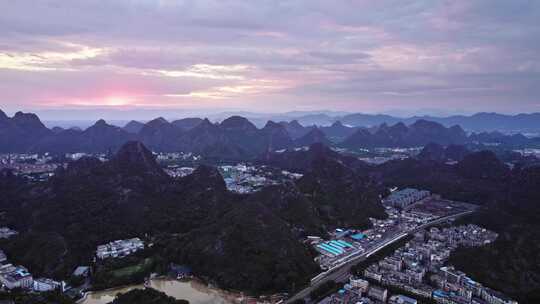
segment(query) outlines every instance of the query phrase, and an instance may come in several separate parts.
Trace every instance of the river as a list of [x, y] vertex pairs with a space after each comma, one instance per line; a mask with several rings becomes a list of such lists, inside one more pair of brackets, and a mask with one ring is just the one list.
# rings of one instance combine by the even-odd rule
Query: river
[[[208, 286], [196, 280], [182, 281], [167, 279], [153, 279], [149, 282], [151, 287], [175, 298], [188, 300], [192, 304], [211, 304], [215, 303], [220, 304], [231, 304], [238, 303], [240, 295], [208, 287]], [[145, 287], [142, 285], [135, 285], [102, 291], [90, 292], [87, 294], [86, 298], [79, 302], [79, 304], [106, 304], [111, 302], [118, 293], [125, 293], [134, 289], [142, 289]]]

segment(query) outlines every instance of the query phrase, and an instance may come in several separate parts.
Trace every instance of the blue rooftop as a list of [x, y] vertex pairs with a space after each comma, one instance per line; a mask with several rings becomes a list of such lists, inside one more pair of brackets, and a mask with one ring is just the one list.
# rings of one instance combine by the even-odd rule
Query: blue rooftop
[[356, 240], [361, 240], [365, 238], [365, 235], [361, 233], [358, 233], [353, 235], [350, 237]]

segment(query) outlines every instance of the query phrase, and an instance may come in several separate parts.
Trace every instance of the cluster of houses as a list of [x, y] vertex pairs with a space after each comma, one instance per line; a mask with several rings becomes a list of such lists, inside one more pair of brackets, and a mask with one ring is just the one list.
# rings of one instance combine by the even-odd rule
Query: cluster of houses
[[395, 251], [394, 254], [368, 267], [364, 272], [364, 277], [385, 286], [391, 286], [421, 297], [432, 299], [438, 303], [445, 304], [517, 304], [517, 302], [498, 292], [484, 286], [467, 277], [465, 273], [457, 271], [453, 267], [444, 266], [451, 252], [460, 246], [471, 247], [480, 246], [491, 243], [497, 238], [497, 234], [475, 225], [462, 225], [464, 226], [450, 227], [441, 229], [433, 227], [428, 232], [422, 231], [416, 233], [414, 239], [405, 246]]
[[5, 253], [0, 250], [0, 282], [3, 288], [8, 290], [17, 289], [31, 290], [37, 292], [42, 292], [55, 290], [59, 289], [62, 290], [66, 287], [64, 282], [58, 282], [48, 278], [38, 278], [34, 279], [31, 273], [23, 266], [8, 263]]
[[[0, 287], [5, 290], [21, 289], [36, 292], [43, 292], [57, 290], [66, 291], [68, 287], [66, 286], [65, 282], [59, 282], [49, 278], [34, 278], [30, 272], [26, 267], [19, 265], [14, 265], [8, 261], [6, 254], [0, 249]], [[114, 241], [104, 245], [98, 246], [96, 255], [99, 259], [114, 258], [121, 258], [145, 248], [142, 240], [138, 238], [131, 239]], [[72, 275], [76, 276], [87, 277], [91, 269], [86, 266], [79, 266]], [[5, 228], [0, 228], [0, 234], [4, 233], [7, 235], [14, 235], [14, 232]]]

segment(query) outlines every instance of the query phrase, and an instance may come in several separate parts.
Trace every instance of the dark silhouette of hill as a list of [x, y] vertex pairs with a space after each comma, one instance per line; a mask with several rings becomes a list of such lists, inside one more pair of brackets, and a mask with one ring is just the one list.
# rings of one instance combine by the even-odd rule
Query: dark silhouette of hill
[[281, 125], [285, 127], [286, 130], [292, 139], [295, 140], [307, 134], [313, 127], [310, 126], [306, 127], [302, 125], [297, 121], [299, 120], [293, 120], [289, 122], [285, 121], [280, 122]]
[[327, 158], [319, 158], [313, 163], [311, 168], [297, 183], [300, 190], [313, 202], [321, 220], [331, 227], [371, 227], [369, 217], [380, 218], [385, 218], [386, 214], [380, 202], [378, 195], [377, 188], [372, 186], [367, 178], [355, 172], [341, 163], [335, 160]]
[[332, 159], [338, 162], [342, 163], [351, 168], [357, 169], [358, 168], [364, 169], [368, 166], [364, 162], [360, 161], [355, 157], [341, 154], [333, 150], [327, 146], [321, 143], [316, 143], [311, 145], [308, 149], [291, 149], [281, 152], [272, 152], [264, 154], [257, 159], [257, 163], [279, 168], [295, 172], [300, 172], [304, 173], [312, 169], [314, 162], [321, 159]]
[[355, 113], [335, 118], [348, 125], [359, 127], [371, 127], [383, 124], [394, 124], [401, 122], [407, 124], [411, 124], [418, 120], [426, 120], [439, 123], [447, 127], [455, 125], [459, 125], [467, 130], [476, 132], [489, 131], [500, 131], [509, 132], [513, 131], [528, 132], [536, 132], [540, 131], [540, 113], [521, 114], [513, 115], [507, 115], [495, 113], [477, 113], [471, 116], [457, 115], [446, 117], [424, 116], [417, 116], [405, 118], [401, 118], [388, 115], [373, 115], [369, 114]]
[[418, 159], [423, 160], [443, 162], [452, 161], [460, 161], [471, 152], [463, 145], [449, 145], [445, 147], [441, 145], [433, 143], [428, 143], [422, 150], [417, 157]]
[[61, 132], [43, 137], [27, 150], [41, 152], [65, 153], [68, 152], [88, 152], [92, 153], [99, 152], [116, 151], [127, 141], [135, 139], [136, 135], [129, 133], [121, 128], [108, 124], [103, 120], [98, 120], [95, 124], [83, 131], [72, 129], [65, 130]]
[[147, 288], [145, 289], [136, 289], [119, 295], [111, 302], [109, 304], [167, 304], [189, 304], [188, 300], [178, 300], [172, 297], [168, 296], [164, 293], [151, 288]]
[[180, 146], [181, 151], [191, 151], [209, 157], [236, 159], [242, 159], [247, 156], [247, 152], [240, 147], [234, 144], [233, 140], [228, 137], [223, 129], [221, 129], [219, 125], [211, 123], [207, 118], [195, 127], [185, 133], [180, 139]]
[[18, 112], [11, 118], [1, 112], [0, 120], [0, 152], [50, 152], [56, 154], [75, 152], [105, 153], [118, 150], [125, 142], [138, 139], [154, 151], [165, 152], [194, 152], [210, 159], [231, 160], [252, 160], [265, 153], [297, 146], [307, 146], [316, 142], [352, 149], [391, 147], [415, 147], [435, 143], [445, 146], [456, 145], [495, 146], [499, 149], [511, 149], [540, 147], [540, 138], [528, 138], [521, 134], [507, 135], [498, 132], [465, 134], [462, 128], [456, 125], [447, 128], [438, 123], [422, 119], [418, 120], [407, 126], [402, 121], [392, 125], [383, 124], [367, 129], [352, 128], [345, 126], [338, 121], [327, 127], [303, 126], [296, 121], [276, 123], [269, 120], [264, 127], [259, 129], [246, 118], [239, 116], [232, 116], [219, 123], [211, 123], [208, 119], [188, 118], [169, 122], [162, 118], [157, 118], [144, 124], [132, 121], [122, 128], [107, 124], [104, 120], [100, 120], [86, 130], [57, 128], [50, 130], [45, 127], [36, 115]]
[[13, 152], [26, 151], [38, 141], [42, 138], [54, 133], [43, 125], [43, 124], [35, 114], [18, 112], [10, 119], [4, 112], [0, 111], [0, 152]]
[[161, 151], [166, 151], [170, 152], [179, 150], [179, 146], [178, 143], [179, 139], [184, 133], [181, 129], [170, 123], [162, 117], [150, 121], [143, 125], [143, 126], [137, 134], [139, 139], [147, 146], [151, 149]]
[[131, 120], [122, 128], [129, 133], [136, 134], [138, 134], [140, 130], [144, 127], [144, 123], [138, 121], [132, 120]]
[[[323, 234], [329, 229], [341, 226], [368, 227], [367, 216], [380, 216], [381, 206], [364, 178], [332, 159], [316, 161], [311, 170], [297, 183], [274, 186], [250, 195], [238, 195], [227, 191], [222, 177], [215, 167], [199, 166], [191, 175], [175, 180], [166, 175], [155, 161], [153, 154], [140, 142], [130, 141], [121, 147], [110, 161], [105, 162], [89, 157], [82, 158], [57, 171], [54, 177], [43, 183], [30, 183], [5, 170], [0, 173], [0, 188], [3, 192], [0, 202], [4, 215], [3, 221], [21, 232], [20, 236], [1, 246], [15, 262], [29, 266], [34, 274], [63, 278], [72, 272], [74, 267], [90, 261], [97, 245], [114, 240], [149, 234], [159, 236], [156, 247], [160, 260], [191, 265], [197, 275], [215, 282], [224, 287], [256, 292], [285, 291], [305, 286], [319, 270], [309, 249], [300, 240], [310, 233]], [[350, 199], [336, 199], [344, 193], [350, 193]], [[261, 273], [266, 275], [260, 280]]]
[[203, 120], [204, 119], [198, 118], [183, 118], [185, 119], [181, 119], [173, 121], [172, 120], [172, 124], [184, 131], [187, 131], [195, 127], [200, 124]]
[[479, 204], [492, 201], [500, 195], [501, 185], [509, 175], [510, 169], [498, 159], [492, 151], [481, 151], [468, 154], [463, 160], [454, 165], [449, 165], [437, 160], [416, 159], [411, 158], [400, 161], [391, 161], [372, 169], [371, 173], [388, 186], [413, 187], [426, 188], [447, 198]]
[[514, 147], [518, 147], [526, 145], [532, 143], [530, 142], [536, 140], [534, 139], [532, 140], [528, 138], [521, 134], [505, 135], [496, 131], [490, 132], [475, 133], [471, 134], [470, 141], [475, 142], [481, 143], [496, 144], [500, 144], [509, 147], [509, 148]]
[[467, 134], [458, 126], [447, 128], [437, 123], [424, 120], [419, 120], [408, 127], [402, 123], [398, 123], [392, 126], [384, 124], [380, 126], [372, 133], [365, 129], [360, 129], [343, 141], [342, 145], [349, 148], [395, 147], [414, 147], [427, 145], [429, 143], [435, 143], [443, 145], [456, 144], [464, 144], [468, 142]]
[[229, 140], [236, 146], [243, 151], [246, 155], [262, 153], [265, 148], [265, 143], [260, 131], [257, 127], [244, 117], [236, 116], [232, 116], [222, 121], [219, 126]]
[[265, 139], [266, 144], [265, 147], [265, 151], [273, 151], [290, 147], [293, 145], [293, 140], [287, 132], [285, 128], [281, 125], [272, 121], [268, 121], [267, 123], [261, 130], [262, 135]]
[[325, 134], [328, 139], [335, 143], [339, 143], [349, 136], [353, 134], [356, 130], [356, 128], [354, 128], [348, 127], [342, 124], [341, 121], [336, 121], [330, 126], [324, 126], [320, 127], [320, 128], [324, 134]]
[[318, 128], [313, 128], [313, 129], [303, 136], [295, 140], [294, 143], [295, 145], [300, 147], [305, 146], [311, 146], [312, 144], [319, 143], [326, 145], [331, 145], [331, 144], [330, 140], [328, 140], [324, 132]]

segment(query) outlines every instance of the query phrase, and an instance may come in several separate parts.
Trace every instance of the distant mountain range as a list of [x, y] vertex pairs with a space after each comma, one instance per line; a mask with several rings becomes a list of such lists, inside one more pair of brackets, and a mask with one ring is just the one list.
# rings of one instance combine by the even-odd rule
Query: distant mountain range
[[[352, 127], [374, 127], [384, 123], [391, 125], [401, 122], [409, 125], [420, 119], [437, 122], [447, 127], [459, 124], [466, 132], [485, 132], [498, 131], [504, 133], [540, 133], [540, 113], [535, 113], [511, 115], [483, 112], [470, 115], [455, 115], [447, 116], [425, 115], [417, 115], [409, 117], [381, 114], [354, 113], [325, 111], [300, 111], [281, 113], [260, 113], [240, 111], [234, 112], [208, 113], [177, 111], [168, 111], [167, 116], [171, 121], [185, 117], [206, 117], [213, 122], [219, 122], [231, 116], [241, 116], [248, 119], [259, 128], [263, 127], [268, 120], [279, 121], [291, 121], [295, 120], [305, 127], [314, 125], [327, 127], [338, 121], [345, 125]], [[50, 127], [59, 126], [64, 127], [75, 126], [86, 128], [91, 125], [92, 121], [86, 120], [82, 117], [104, 117], [109, 123], [119, 126], [124, 125], [129, 121], [125, 117], [135, 117], [145, 123], [148, 119], [140, 119], [140, 117], [156, 117], [164, 114], [163, 111], [125, 111], [118, 113], [111, 111], [90, 111], [84, 114], [80, 111], [70, 112], [66, 110], [52, 116], [57, 117], [73, 117], [73, 120], [49, 120], [52, 114], [48, 111], [42, 111], [45, 118], [44, 124]]]
[[513, 115], [508, 115], [493, 113], [478, 113], [471, 116], [460, 115], [445, 117], [423, 116], [418, 116], [407, 118], [400, 118], [387, 115], [353, 114], [347, 115], [340, 118], [341, 122], [347, 125], [356, 126], [375, 126], [383, 123], [390, 124], [401, 122], [409, 124], [421, 119], [436, 122], [448, 127], [455, 125], [459, 125], [467, 131], [481, 132], [486, 131], [519, 132], [540, 132], [540, 113], [523, 114]]
[[540, 113], [509, 115], [494, 113], [478, 113], [469, 116], [463, 115], [455, 115], [446, 117], [428, 116], [399, 117], [381, 114], [370, 114], [358, 113], [342, 115], [323, 114], [311, 114], [293, 117], [289, 119], [294, 119], [303, 125], [309, 125], [328, 126], [338, 121], [345, 125], [352, 127], [374, 127], [383, 124], [393, 125], [401, 122], [407, 125], [409, 125], [419, 120], [425, 120], [439, 123], [447, 127], [458, 125], [468, 132], [486, 132], [497, 131], [505, 133], [540, 133]]
[[132, 140], [139, 140], [154, 151], [167, 152], [192, 152], [210, 158], [237, 160], [249, 160], [272, 151], [304, 146], [320, 143], [351, 149], [386, 147], [418, 147], [433, 143], [444, 145], [500, 145], [507, 148], [538, 147], [540, 143], [540, 138], [529, 138], [521, 134], [507, 135], [500, 132], [486, 132], [469, 134], [459, 125], [446, 126], [441, 123], [424, 119], [415, 120], [410, 123], [398, 122], [391, 124], [383, 123], [369, 128], [347, 126], [352, 120], [368, 125], [386, 117], [364, 116], [357, 114], [342, 117], [347, 123], [336, 121], [328, 126], [303, 125], [298, 120], [274, 122], [268, 120], [263, 128], [259, 128], [247, 118], [239, 116], [231, 116], [218, 123], [214, 123], [207, 119], [195, 118], [186, 118], [170, 122], [160, 117], [144, 123], [132, 120], [123, 127], [114, 126], [103, 120], [99, 120], [89, 127], [83, 130], [77, 128], [65, 129], [58, 127], [48, 129], [35, 114], [17, 112], [12, 118], [0, 111], [0, 152], [47, 152], [56, 153], [79, 152], [115, 152], [126, 142]]

